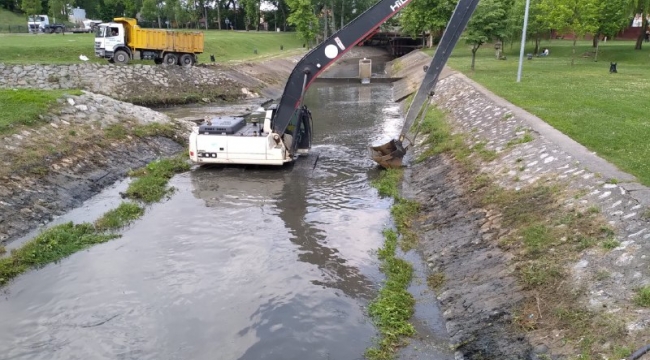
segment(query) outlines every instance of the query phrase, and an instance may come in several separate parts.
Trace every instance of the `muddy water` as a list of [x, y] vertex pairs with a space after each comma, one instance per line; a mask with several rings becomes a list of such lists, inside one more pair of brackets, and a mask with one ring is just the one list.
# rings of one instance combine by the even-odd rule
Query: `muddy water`
[[196, 169], [171, 180], [177, 191], [168, 201], [152, 206], [141, 220], [123, 232], [123, 237], [76, 254], [56, 264], [23, 275], [5, 289], [0, 305], [0, 358], [5, 359], [323, 359], [360, 359], [376, 333], [364, 310], [373, 296], [382, 277], [373, 250], [382, 245], [381, 230], [389, 221], [389, 200], [380, 199], [367, 181], [378, 174], [374, 164], [365, 154], [369, 142], [381, 142], [397, 134], [400, 124], [398, 106], [390, 102], [390, 86], [382, 85], [336, 87], [315, 85], [309, 92], [307, 102], [315, 118], [315, 154], [283, 169], [224, 167]]

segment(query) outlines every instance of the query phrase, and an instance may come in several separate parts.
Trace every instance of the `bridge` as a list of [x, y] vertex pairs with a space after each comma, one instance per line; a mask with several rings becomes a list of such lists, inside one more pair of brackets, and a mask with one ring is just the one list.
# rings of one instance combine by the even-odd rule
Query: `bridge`
[[400, 57], [414, 50], [422, 48], [424, 41], [422, 35], [415, 38], [410, 36], [406, 36], [397, 32], [382, 32], [377, 29], [359, 43], [359, 46], [366, 46], [379, 47], [387, 49], [391, 56]]

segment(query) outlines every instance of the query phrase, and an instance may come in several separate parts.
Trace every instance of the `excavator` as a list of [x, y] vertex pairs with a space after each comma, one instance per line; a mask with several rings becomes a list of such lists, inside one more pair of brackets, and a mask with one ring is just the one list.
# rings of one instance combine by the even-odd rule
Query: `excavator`
[[[189, 153], [191, 161], [197, 164], [235, 164], [280, 165], [292, 162], [302, 155], [308, 154], [312, 144], [313, 119], [310, 110], [303, 104], [305, 93], [313, 82], [322, 72], [386, 21], [394, 16], [412, 0], [381, 0], [306, 54], [297, 64], [290, 75], [278, 104], [274, 104], [265, 110], [263, 122], [258, 119], [248, 122], [242, 117], [215, 117], [193, 128], [189, 141]], [[398, 138], [380, 146], [369, 147], [370, 157], [384, 168], [402, 167], [402, 158], [413, 144], [406, 136], [418, 116], [427, 112], [421, 111], [425, 102], [430, 99], [439, 76], [457, 42], [474, 12], [479, 0], [459, 0], [445, 30], [422, 82], [415, 95], [407, 113], [401, 133]]]

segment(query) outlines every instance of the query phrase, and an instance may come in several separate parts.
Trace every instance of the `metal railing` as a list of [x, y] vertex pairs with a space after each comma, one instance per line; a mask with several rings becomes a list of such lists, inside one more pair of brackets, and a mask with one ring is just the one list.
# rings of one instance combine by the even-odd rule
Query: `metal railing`
[[29, 33], [29, 29], [27, 25], [4, 25], [0, 24], [0, 33]]

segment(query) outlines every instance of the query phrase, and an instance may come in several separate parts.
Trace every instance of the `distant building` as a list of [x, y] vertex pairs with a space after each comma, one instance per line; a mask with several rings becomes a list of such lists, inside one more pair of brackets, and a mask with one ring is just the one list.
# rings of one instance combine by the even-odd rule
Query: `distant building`
[[79, 23], [86, 19], [86, 12], [85, 10], [78, 7], [74, 9], [73, 8], [71, 14], [69, 17], [69, 21], [75, 23]]

